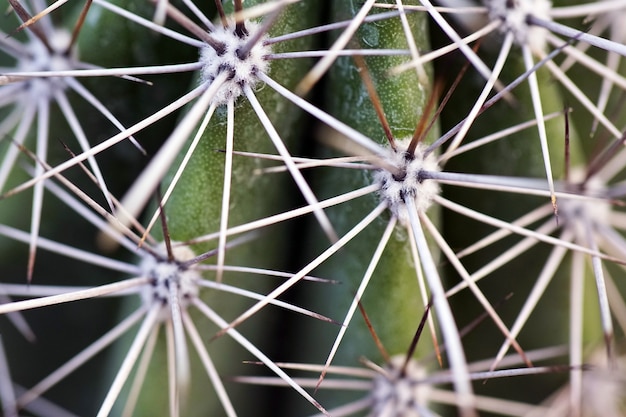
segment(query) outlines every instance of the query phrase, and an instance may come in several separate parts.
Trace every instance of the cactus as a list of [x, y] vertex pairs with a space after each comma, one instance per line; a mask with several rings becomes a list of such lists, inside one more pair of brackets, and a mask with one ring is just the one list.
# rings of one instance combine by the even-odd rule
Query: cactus
[[10, 0], [11, 17], [2, 22], [0, 84], [0, 153], [1, 328], [0, 395], [4, 415], [357, 415], [591, 415], [623, 414], [619, 388], [606, 401], [589, 401], [585, 395], [598, 376], [618, 388], [624, 328], [623, 265], [626, 260], [622, 215], [623, 119], [617, 90], [626, 88], [620, 57], [626, 54], [619, 19], [626, 7], [622, 0], [563, 6], [539, 0], [489, 1], [483, 6], [400, 0], [381, 1], [237, 0], [222, 2], [107, 0], [45, 4], [40, 0]]

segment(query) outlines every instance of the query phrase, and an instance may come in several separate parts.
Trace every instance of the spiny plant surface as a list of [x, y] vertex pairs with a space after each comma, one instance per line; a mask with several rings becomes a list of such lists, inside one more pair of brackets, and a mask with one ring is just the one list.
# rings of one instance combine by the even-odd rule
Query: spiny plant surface
[[[43, 416], [63, 412], [38, 396], [39, 392], [80, 415], [299, 415], [317, 412], [328, 415], [429, 415], [432, 401], [451, 405], [433, 411], [450, 415], [559, 413], [564, 406], [568, 415], [602, 415], [619, 407], [619, 394], [613, 394], [605, 410], [582, 406], [586, 375], [609, 375], [611, 384], [620, 364], [623, 314], [622, 162], [621, 63], [623, 36], [616, 21], [626, 7], [624, 0], [560, 6], [539, 1], [489, 2], [483, 6], [433, 5], [428, 1], [352, 1], [323, 3], [307, 0], [214, 2], [208, 6], [190, 1], [141, 3], [126, 1], [60, 2], [40, 15], [46, 4], [10, 1], [18, 19], [3, 31], [10, 34], [0, 45], [8, 57], [0, 73], [3, 126], [2, 205], [3, 330], [7, 361], [0, 361], [0, 398], [6, 415], [18, 415], [31, 406], [41, 407]], [[356, 404], [338, 393], [356, 386], [372, 391]], [[421, 315], [427, 334], [417, 351], [409, 344]], [[231, 378], [243, 369], [266, 374], [258, 362], [276, 376], [268, 379]], [[564, 381], [568, 398], [536, 406]], [[370, 378], [361, 386], [332, 381], [335, 373]], [[76, 31], [59, 48], [52, 26]], [[484, 384], [472, 381], [533, 373], [551, 373]], [[57, 105], [70, 128], [60, 129], [50, 111]], [[362, 354], [377, 373], [353, 371]], [[363, 302], [373, 325], [365, 325], [354, 315]], [[84, 349], [102, 351], [111, 342], [116, 346], [88, 361]], [[371, 343], [374, 327], [390, 354]], [[316, 378], [294, 379], [298, 369], [317, 372]], [[107, 128], [81, 130], [94, 117]], [[590, 351], [602, 351], [602, 359], [587, 366]], [[534, 349], [567, 344], [567, 360], [563, 348], [535, 353]], [[66, 102], [70, 91], [91, 106]], [[119, 303], [99, 299], [110, 293], [129, 300]], [[72, 372], [52, 371], [70, 358]], [[28, 138], [28, 128], [37, 117], [36, 138]], [[462, 330], [479, 315], [487, 323]], [[478, 366], [484, 373], [475, 375], [473, 361], [488, 358]], [[290, 390], [267, 388], [262, 385], [290, 385]], [[505, 364], [516, 367], [511, 373], [498, 373]], [[47, 148], [56, 148], [59, 156], [48, 158]], [[27, 390], [12, 389], [11, 379]], [[127, 326], [132, 336], [118, 337]]]

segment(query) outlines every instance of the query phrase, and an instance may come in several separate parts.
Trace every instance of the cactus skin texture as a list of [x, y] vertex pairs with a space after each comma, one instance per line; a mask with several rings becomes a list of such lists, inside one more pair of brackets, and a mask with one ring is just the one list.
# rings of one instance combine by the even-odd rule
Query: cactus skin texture
[[[362, 304], [389, 355], [405, 354], [425, 309], [417, 282], [416, 267], [411, 254], [406, 228], [398, 223], [362, 298]], [[340, 251], [321, 266], [317, 275], [340, 281], [341, 285], [323, 289], [316, 302], [319, 311], [339, 321], [344, 318], [391, 216], [387, 210]], [[412, 137], [432, 89], [430, 82], [426, 85], [421, 83], [415, 70], [389, 77], [388, 70], [409, 60], [405, 57], [366, 57], [365, 62], [394, 137], [398, 140]], [[353, 57], [340, 57], [331, 67], [325, 91], [325, 108], [330, 114], [384, 146], [389, 146], [381, 123], [375, 112], [370, 95], [359, 74], [359, 68]], [[358, 309], [332, 363], [338, 365], [359, 366], [359, 358], [365, 357], [377, 363], [383, 363], [383, 359]], [[357, 31], [349, 48], [409, 49], [400, 19], [394, 18], [374, 23], [366, 23]], [[373, 176], [371, 171], [334, 168], [322, 168], [311, 176], [320, 200], [372, 184]], [[326, 210], [341, 237], [373, 210], [381, 202], [377, 193], [368, 195]], [[304, 357], [313, 358], [318, 363], [324, 363], [337, 332], [326, 332], [331, 338], [303, 329], [300, 344]], [[428, 49], [429, 39], [426, 15], [419, 13], [406, 15], [419, 50]], [[332, 21], [351, 19], [360, 9], [362, 2], [351, 0], [332, 3]], [[346, 403], [350, 394], [334, 391], [325, 397], [324, 390], [320, 390], [320, 400], [327, 400], [324, 405], [330, 407]], [[327, 144], [345, 138], [328, 136], [318, 148], [319, 155], [325, 157], [338, 155]], [[432, 339], [425, 335], [418, 349], [422, 352], [431, 352], [433, 348]], [[313, 231], [308, 235], [322, 243], [314, 246], [318, 252], [328, 244]], [[437, 134], [438, 129], [436, 124], [424, 141], [429, 144]], [[428, 214], [433, 220], [438, 218], [437, 207], [431, 207]], [[431, 76], [431, 68], [427, 66], [426, 71]], [[306, 299], [315, 298], [307, 292]], [[319, 346], [328, 346], [328, 350], [320, 349]], [[316, 255], [311, 250], [308, 258]]]
[[[183, 241], [211, 232], [219, 231], [223, 188], [227, 110], [225, 105], [218, 107], [201, 140], [165, 208], [169, 231], [174, 240]], [[298, 191], [287, 176], [274, 177], [254, 174], [254, 170], [268, 165], [262, 161], [251, 157], [234, 156], [230, 200], [229, 225], [234, 226], [286, 210], [297, 201]], [[227, 251], [226, 264], [275, 269], [285, 268], [289, 259], [285, 239], [289, 229], [279, 226], [265, 232], [251, 242]], [[301, 112], [272, 89], [260, 86], [255, 93], [271, 121], [290, 151], [294, 153], [305, 144], [301, 129]], [[276, 150], [246, 98], [242, 96], [235, 102], [234, 150], [276, 154]], [[164, 340], [161, 340], [154, 359], [157, 368], [147, 380], [137, 407], [137, 415], [157, 415], [167, 408], [167, 373]], [[184, 408], [186, 416], [220, 415], [224, 413], [205, 372], [197, 357], [192, 353], [192, 379], [188, 403]], [[206, 345], [222, 376], [249, 373], [251, 367], [240, 364], [252, 356], [233, 343], [227, 335]], [[269, 32], [269, 36], [293, 32], [317, 25], [320, 8], [312, 1], [304, 1], [286, 7]], [[275, 327], [280, 313], [263, 311], [238, 329], [268, 355], [281, 346], [271, 341], [277, 340]], [[226, 388], [239, 415], [252, 415], [260, 409], [272, 409], [270, 399], [255, 387], [244, 387], [227, 383]], [[308, 59], [270, 61], [269, 76], [291, 89], [304, 75], [312, 62]], [[202, 293], [203, 301], [230, 321], [251, 305], [249, 300], [206, 289]], [[276, 279], [228, 272], [224, 277], [226, 283], [242, 283], [247, 290], [266, 293], [275, 287]], [[272, 53], [312, 49], [314, 40], [310, 36], [272, 46]], [[206, 341], [218, 330], [215, 326], [206, 327], [206, 319], [191, 313]], [[163, 184], [169, 183], [185, 153], [183, 149]], [[195, 246], [196, 253], [216, 247], [217, 241]], [[264, 1], [246, 1], [245, 7], [251, 7]], [[214, 279], [214, 273], [207, 274], [207, 279]]]

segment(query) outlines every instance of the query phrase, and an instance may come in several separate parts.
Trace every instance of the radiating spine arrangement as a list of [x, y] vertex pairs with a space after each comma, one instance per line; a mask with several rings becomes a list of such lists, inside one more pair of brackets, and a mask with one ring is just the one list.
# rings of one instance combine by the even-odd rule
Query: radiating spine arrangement
[[512, 1], [346, 0], [10, 0], [0, 27], [0, 398], [3, 416], [371, 416], [616, 416], [625, 414], [623, 360], [626, 319], [624, 181], [625, 36], [622, 29], [626, 0], [587, 2]]

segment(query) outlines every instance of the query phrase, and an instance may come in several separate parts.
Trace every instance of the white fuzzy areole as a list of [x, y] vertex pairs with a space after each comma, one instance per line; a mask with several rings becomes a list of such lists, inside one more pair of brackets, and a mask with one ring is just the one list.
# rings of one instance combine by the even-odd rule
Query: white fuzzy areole
[[489, 11], [489, 15], [492, 20], [498, 19], [502, 21], [501, 31], [505, 33], [513, 33], [516, 44], [529, 46], [532, 51], [544, 51], [546, 46], [546, 38], [545, 40], [546, 29], [539, 27], [529, 25], [526, 20], [528, 15], [532, 15], [543, 20], [551, 20], [550, 11], [552, 7], [552, 3], [547, 0], [487, 0], [486, 5]]
[[[177, 292], [177, 300], [178, 304], [181, 308], [185, 308], [189, 304], [189, 299], [198, 295], [199, 290], [198, 283], [202, 278], [199, 272], [193, 268], [183, 269], [179, 266], [179, 262], [184, 262], [195, 257], [194, 252], [187, 247], [172, 247], [174, 258], [173, 262], [164, 261], [156, 258], [149, 254], [145, 255], [140, 264], [140, 267], [143, 275], [153, 279], [152, 285], [146, 286], [142, 289], [141, 295], [143, 303], [147, 305], [151, 305], [155, 303], [160, 303], [164, 306], [161, 311], [160, 319], [164, 320], [168, 319], [171, 313], [170, 304], [171, 302], [172, 286], [176, 286]], [[161, 244], [156, 250], [166, 258], [165, 245]]]
[[217, 105], [226, 104], [229, 100], [234, 99], [243, 94], [243, 86], [248, 85], [253, 89], [258, 82], [257, 74], [266, 72], [270, 66], [266, 57], [271, 53], [270, 46], [264, 45], [265, 35], [254, 45], [247, 56], [242, 59], [237, 55], [237, 51], [248, 43], [250, 39], [254, 37], [259, 28], [258, 24], [246, 21], [245, 26], [248, 31], [248, 35], [241, 38], [235, 33], [235, 25], [231, 24], [226, 28], [220, 27], [209, 34], [216, 42], [225, 45], [225, 52], [219, 56], [216, 51], [208, 45], [200, 49], [200, 62], [204, 65], [201, 71], [201, 83], [211, 83], [220, 73], [227, 71], [232, 75], [218, 91], [212, 102]]
[[[48, 40], [51, 51], [47, 49], [39, 39], [35, 38], [26, 45], [28, 52], [28, 56], [19, 60], [17, 64], [18, 70], [24, 72], [51, 71], [62, 71], [75, 69], [74, 66], [77, 54], [76, 50], [72, 49], [69, 54], [66, 53], [71, 41], [71, 33], [63, 29], [59, 29], [53, 31]], [[62, 90], [67, 87], [66, 83], [60, 78], [53, 77], [47, 78], [34, 79], [27, 81], [30, 85], [30, 91], [33, 96], [38, 98], [43, 97], [51, 97], [55, 91]]]
[[384, 169], [377, 171], [374, 175], [375, 182], [380, 184], [381, 188], [379, 193], [382, 199], [387, 202], [388, 207], [404, 226], [409, 224], [409, 216], [406, 205], [405, 199], [412, 198], [418, 212], [425, 212], [432, 204], [433, 197], [441, 191], [436, 181], [428, 179], [422, 181], [421, 176], [422, 172], [440, 172], [436, 157], [432, 152], [424, 159], [425, 146], [420, 143], [417, 147], [413, 158], [407, 158], [406, 151], [411, 140], [411, 138], [397, 141], [397, 150], [388, 149], [388, 156], [384, 162], [397, 167], [399, 173], [404, 173], [403, 178], [397, 179], [392, 172]]
[[[573, 199], [565, 197], [559, 197], [558, 202], [559, 215], [567, 227], [573, 228], [578, 236], [586, 236], [585, 223], [608, 225], [610, 224], [612, 206], [610, 202], [596, 199], [590, 200]], [[583, 189], [576, 189], [574, 191], [583, 195], [596, 196], [601, 196], [607, 188], [603, 181], [596, 177], [592, 177], [585, 182]], [[585, 170], [581, 168], [571, 170], [570, 177], [574, 185], [578, 184], [585, 179]]]
[[404, 355], [397, 355], [391, 358], [391, 363], [385, 367], [386, 374], [381, 374], [375, 377], [373, 387], [371, 394], [373, 400], [372, 415], [378, 417], [394, 417], [398, 416], [409, 417], [419, 417], [418, 406], [424, 408], [428, 406], [428, 401], [430, 393], [430, 386], [427, 384], [419, 384], [415, 382], [424, 378], [427, 374], [425, 369], [419, 365], [416, 360], [410, 359], [403, 376], [399, 374], [406, 358]]

